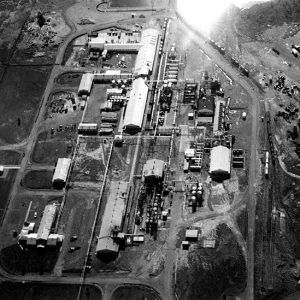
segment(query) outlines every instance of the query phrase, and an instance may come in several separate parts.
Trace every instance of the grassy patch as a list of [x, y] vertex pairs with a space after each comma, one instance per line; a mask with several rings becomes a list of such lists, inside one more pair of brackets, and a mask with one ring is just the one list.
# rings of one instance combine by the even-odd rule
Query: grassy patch
[[257, 34], [267, 29], [269, 25], [276, 26], [280, 26], [287, 23], [299, 22], [300, 12], [300, 2], [295, 0], [276, 0], [268, 2], [259, 4], [253, 6], [249, 9], [244, 10], [241, 12], [237, 26], [239, 30], [250, 37], [255, 38]]
[[57, 77], [56, 77], [54, 81], [58, 84], [61, 85], [65, 85], [77, 87], [79, 86], [81, 80], [82, 74], [81, 72], [66, 72], [62, 74], [61, 74]]
[[[0, 121], [1, 125], [0, 132], [0, 142], [11, 144], [20, 142], [26, 138], [29, 134], [35, 118], [47, 80], [49, 74], [51, 69], [44, 67], [9, 67], [0, 86], [0, 92], [1, 96], [0, 101], [0, 112], [1, 110]], [[18, 126], [18, 118], [20, 118], [20, 126]]]
[[0, 165], [14, 165], [19, 164], [21, 160], [21, 156], [20, 153], [14, 151], [8, 150], [2, 150], [4, 151], [0, 151]]
[[139, 299], [156, 300], [160, 299], [158, 293], [151, 289], [147, 287], [140, 285], [141, 286], [123, 287], [119, 287], [113, 294], [111, 299], [113, 300], [130, 299]]
[[48, 170], [35, 170], [27, 172], [22, 180], [22, 185], [27, 188], [32, 189], [50, 189], [52, 186], [52, 182], [53, 172]]

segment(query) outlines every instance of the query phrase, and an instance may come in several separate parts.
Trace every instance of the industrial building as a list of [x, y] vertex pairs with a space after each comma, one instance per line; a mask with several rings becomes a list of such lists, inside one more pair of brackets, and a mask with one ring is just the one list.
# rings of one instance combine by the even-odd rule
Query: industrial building
[[141, 35], [135, 32], [121, 32], [123, 31], [98, 33], [98, 37], [91, 37], [89, 41], [89, 46], [90, 50], [95, 50], [102, 51], [100, 50], [117, 51], [133, 51], [138, 52], [134, 69], [134, 76], [138, 77], [141, 76], [148, 76], [152, 72], [159, 35], [159, 30], [151, 28], [149, 28], [142, 31]]
[[150, 28], [146, 29], [142, 32], [141, 41], [142, 45], [138, 53], [136, 60], [134, 71], [134, 76], [146, 76], [150, 75], [153, 69], [153, 67], [155, 56], [157, 44], [158, 43], [159, 31], [155, 29]]
[[98, 258], [104, 261], [109, 261], [114, 259], [117, 257], [119, 249], [119, 244], [117, 236], [121, 232], [122, 228], [123, 218], [125, 212], [126, 204], [126, 199], [128, 184], [128, 182], [120, 181], [112, 181], [111, 184], [107, 202], [103, 216], [100, 231], [96, 248], [96, 254]]
[[44, 248], [47, 246], [57, 246], [62, 244], [64, 237], [63, 235], [51, 233], [55, 220], [57, 213], [57, 205], [54, 203], [46, 206], [44, 210], [42, 218], [37, 232], [34, 234], [35, 227], [35, 223], [31, 222], [25, 222], [20, 234], [18, 242], [21, 247], [30, 246], [37, 246], [37, 248]]
[[143, 167], [143, 179], [146, 183], [149, 182], [154, 182], [158, 180], [162, 180], [164, 175], [165, 167], [166, 165], [164, 161], [156, 159], [149, 159], [151, 160], [147, 160]]
[[144, 78], [139, 78], [133, 81], [133, 82], [129, 100], [127, 104], [123, 125], [124, 130], [128, 132], [136, 132], [141, 130], [143, 121], [144, 113], [146, 105], [148, 92], [148, 87], [145, 82]]
[[220, 146], [213, 147], [211, 150], [210, 157], [210, 164], [209, 173], [212, 179], [216, 181], [222, 181], [229, 178], [230, 177], [231, 167], [231, 151], [229, 148], [220, 145]]
[[86, 95], [90, 95], [90, 94], [92, 87], [94, 78], [94, 74], [88, 73], [84, 73], [82, 76], [80, 84], [78, 90], [78, 94], [79, 96]]
[[69, 171], [71, 164], [71, 159], [67, 158], [58, 158], [58, 159], [55, 170], [53, 176], [52, 181], [53, 187], [58, 188], [62, 188], [65, 186], [67, 179]]
[[111, 28], [111, 30], [106, 32], [98, 32], [96, 37], [89, 37], [88, 47], [92, 50], [102, 51], [106, 49], [112, 51], [127, 51], [131, 50], [134, 51], [138, 51], [141, 46], [141, 36], [140, 32], [136, 31], [123, 30], [115, 28]]
[[223, 133], [225, 118], [225, 109], [226, 101], [217, 97], [216, 96], [215, 103], [215, 109], [213, 127], [213, 133], [214, 135], [218, 135]]
[[198, 100], [198, 125], [205, 124], [211, 124], [213, 123], [214, 109], [214, 97], [212, 96], [206, 96], [208, 97], [204, 97]]
[[78, 126], [78, 134], [87, 135], [96, 135], [98, 132], [98, 124], [96, 123], [80, 123]]

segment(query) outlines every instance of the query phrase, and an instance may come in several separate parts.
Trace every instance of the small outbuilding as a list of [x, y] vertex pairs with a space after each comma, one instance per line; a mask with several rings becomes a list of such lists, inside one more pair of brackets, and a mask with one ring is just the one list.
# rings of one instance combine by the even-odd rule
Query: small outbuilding
[[185, 240], [187, 241], [191, 241], [196, 242], [198, 240], [198, 236], [199, 232], [197, 229], [187, 229], [185, 235]]

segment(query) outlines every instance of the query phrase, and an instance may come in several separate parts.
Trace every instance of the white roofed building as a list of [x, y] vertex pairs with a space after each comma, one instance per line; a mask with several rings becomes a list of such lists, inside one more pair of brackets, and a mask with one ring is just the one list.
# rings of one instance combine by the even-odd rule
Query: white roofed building
[[134, 75], [137, 76], [147, 76], [152, 72], [154, 61], [157, 46], [159, 34], [158, 30], [151, 28], [147, 28], [149, 29], [146, 29], [142, 32], [141, 41], [142, 46], [139, 51], [136, 60], [134, 71]]
[[36, 239], [37, 243], [37, 246], [43, 248], [46, 244], [52, 228], [56, 215], [57, 210], [57, 206], [54, 202], [54, 204], [50, 204], [45, 207], [41, 221], [38, 230]]
[[221, 181], [230, 177], [231, 167], [231, 150], [228, 148], [224, 146], [216, 146], [218, 147], [214, 147], [211, 149], [210, 158], [210, 165], [209, 172], [212, 179], [217, 181]]
[[126, 207], [126, 200], [125, 202], [128, 186], [128, 182], [120, 181], [119, 182], [113, 181], [111, 184], [108, 199], [104, 212], [96, 249], [96, 253], [97, 257], [104, 261], [109, 261], [114, 259], [118, 256], [119, 246], [113, 231], [116, 230], [116, 235], [121, 231], [122, 227], [123, 218]]
[[124, 130], [130, 132], [134, 131], [136, 132], [141, 130], [142, 126], [143, 120], [147, 99], [148, 91], [148, 87], [145, 83], [145, 81], [143, 78], [139, 78], [133, 81], [133, 82], [129, 100], [127, 104], [123, 125]]
[[90, 95], [94, 78], [94, 74], [90, 73], [84, 73], [82, 76], [80, 84], [78, 90], [78, 94], [79, 96], [84, 95]]
[[61, 188], [65, 186], [67, 179], [68, 174], [71, 164], [71, 159], [67, 158], [58, 158], [57, 164], [55, 170], [52, 180], [52, 183], [54, 187]]

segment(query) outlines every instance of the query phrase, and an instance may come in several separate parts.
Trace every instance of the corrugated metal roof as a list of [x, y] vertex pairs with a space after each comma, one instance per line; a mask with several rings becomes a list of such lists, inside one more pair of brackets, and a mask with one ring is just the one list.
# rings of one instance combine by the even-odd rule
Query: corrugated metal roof
[[90, 93], [92, 87], [94, 76], [92, 73], [84, 73], [82, 76], [80, 84], [78, 89], [78, 93], [81, 92], [85, 91], [89, 93]]
[[116, 226], [121, 227], [122, 223], [123, 215], [126, 207], [125, 200], [128, 186], [128, 182], [120, 181], [112, 181], [110, 187], [109, 194], [103, 217], [96, 249], [96, 252], [103, 251], [111, 251], [118, 252], [118, 244], [115, 243], [111, 237], [112, 229]]
[[133, 82], [129, 100], [127, 104], [126, 111], [124, 119], [123, 126], [126, 129], [135, 128], [136, 130], [140, 130], [142, 126], [143, 118], [147, 99], [148, 91], [148, 87], [145, 83], [144, 79], [140, 78], [137, 79], [133, 81]]
[[134, 70], [134, 74], [137, 75], [148, 75], [151, 70], [152, 72], [155, 55], [157, 43], [158, 41], [159, 31], [155, 29], [150, 28], [146, 29], [142, 32], [141, 41], [142, 46], [139, 51], [137, 56]]
[[52, 180], [52, 183], [56, 181], [59, 181], [66, 182], [67, 177], [68, 173], [71, 163], [71, 159], [67, 158], [58, 158], [57, 164], [55, 170]]
[[46, 241], [49, 235], [54, 221], [57, 208], [56, 204], [51, 204], [46, 206], [43, 213], [43, 215], [38, 229], [37, 236], [37, 240], [39, 240], [41, 239]]
[[224, 146], [216, 146], [218, 147], [213, 147], [210, 154], [210, 166], [209, 173], [214, 173], [219, 172], [226, 173], [230, 173], [231, 159], [231, 153], [230, 149]]

